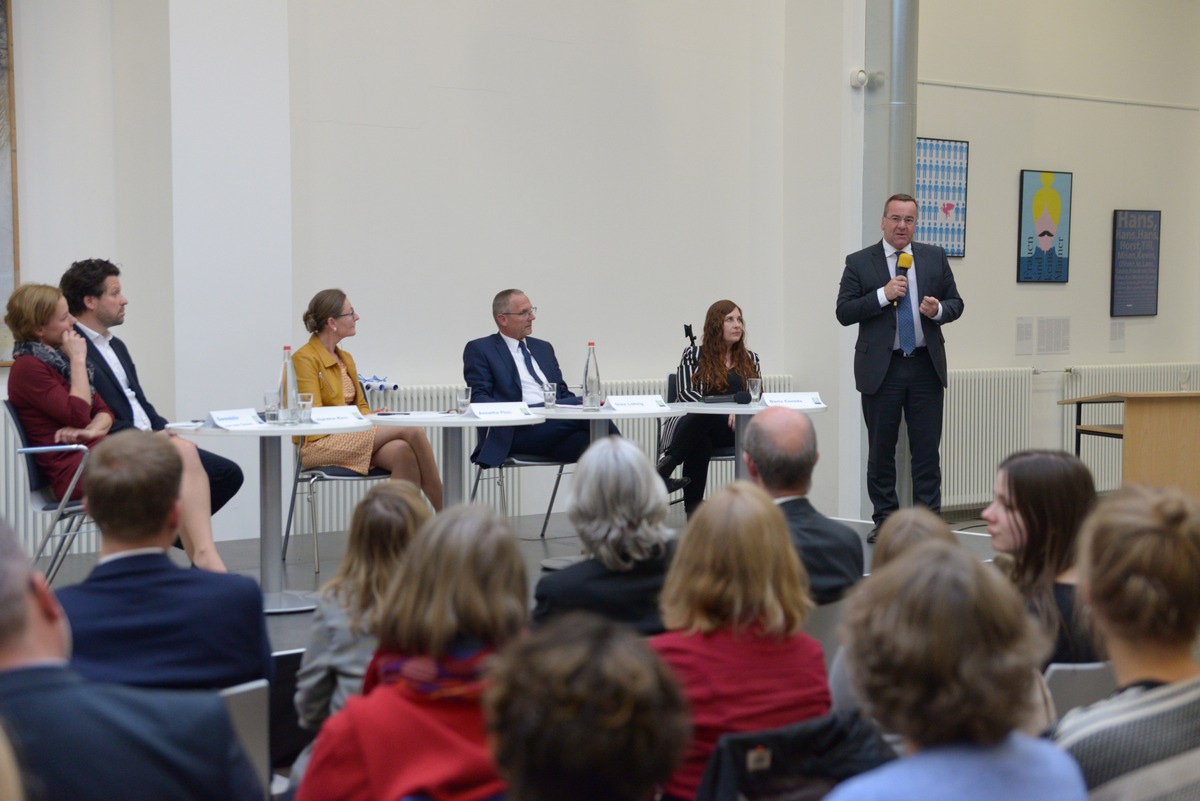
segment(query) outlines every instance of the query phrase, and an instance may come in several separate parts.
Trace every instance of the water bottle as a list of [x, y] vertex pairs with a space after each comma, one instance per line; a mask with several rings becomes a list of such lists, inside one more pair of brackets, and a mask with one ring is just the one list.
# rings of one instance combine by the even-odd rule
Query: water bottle
[[294, 425], [300, 423], [300, 408], [296, 375], [291, 356], [292, 356], [291, 346], [284, 346], [280, 391], [280, 402], [278, 416], [278, 423], [286, 425]]
[[595, 342], [589, 342], [582, 386], [583, 396], [583, 409], [588, 410], [599, 410], [603, 398], [602, 394], [600, 376], [595, 351]]

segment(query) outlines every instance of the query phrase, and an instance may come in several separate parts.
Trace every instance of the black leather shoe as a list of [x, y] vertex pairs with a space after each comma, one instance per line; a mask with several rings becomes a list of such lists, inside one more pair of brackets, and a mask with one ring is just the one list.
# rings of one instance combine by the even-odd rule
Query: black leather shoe
[[879, 527], [877, 526], [871, 530], [866, 539], [867, 544], [871, 545], [875, 544], [878, 538], [879, 534]]
[[663, 479], [668, 495], [673, 494], [683, 489], [691, 483], [691, 479], [687, 477], [677, 478], [667, 477]]

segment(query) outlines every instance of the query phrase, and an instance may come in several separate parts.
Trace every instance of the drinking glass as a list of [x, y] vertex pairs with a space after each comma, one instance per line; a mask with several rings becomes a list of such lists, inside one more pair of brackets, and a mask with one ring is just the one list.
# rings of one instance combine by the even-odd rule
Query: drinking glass
[[544, 406], [547, 410], [556, 408], [557, 396], [557, 385], [553, 383], [545, 383], [543, 387]]
[[755, 404], [759, 403], [762, 393], [762, 382], [761, 378], [749, 378], [747, 381], [747, 385], [751, 400], [751, 402]]
[[456, 403], [458, 414], [465, 414], [471, 402], [472, 392], [471, 387], [460, 387], [456, 389]]
[[264, 406], [262, 416], [265, 423], [276, 424], [279, 422], [279, 414], [280, 392], [276, 390], [264, 392]]
[[314, 393], [298, 393], [300, 418], [299, 421], [302, 424], [310, 424], [312, 421], [312, 411], [314, 400]]

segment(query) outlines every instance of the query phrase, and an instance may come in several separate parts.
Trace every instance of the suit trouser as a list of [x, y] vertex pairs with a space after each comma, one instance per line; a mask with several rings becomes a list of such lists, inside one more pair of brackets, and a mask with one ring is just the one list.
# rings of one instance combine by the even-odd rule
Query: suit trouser
[[211, 500], [211, 511], [213, 515], [224, 506], [239, 490], [244, 480], [243, 472], [236, 463], [222, 456], [197, 448], [198, 456], [209, 480]]
[[944, 389], [926, 348], [920, 348], [907, 358], [898, 350], [893, 352], [888, 370], [882, 383], [875, 393], [861, 395], [869, 445], [867, 480], [868, 493], [874, 507], [873, 518], [876, 525], [881, 524], [891, 512], [899, 508], [896, 486], [896, 468], [895, 455], [902, 413], [906, 422], [912, 461], [913, 500], [937, 513], [941, 509], [941, 477], [939, 451], [942, 428]]

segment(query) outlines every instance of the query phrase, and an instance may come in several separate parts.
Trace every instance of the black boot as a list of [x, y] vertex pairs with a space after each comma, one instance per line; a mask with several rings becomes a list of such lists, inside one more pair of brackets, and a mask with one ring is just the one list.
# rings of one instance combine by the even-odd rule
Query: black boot
[[689, 478], [685, 477], [677, 479], [670, 476], [674, 471], [680, 462], [674, 458], [668, 453], [664, 453], [660, 458], [656, 466], [656, 470], [662, 479], [666, 487], [668, 494], [672, 494], [681, 490], [692, 482]]

